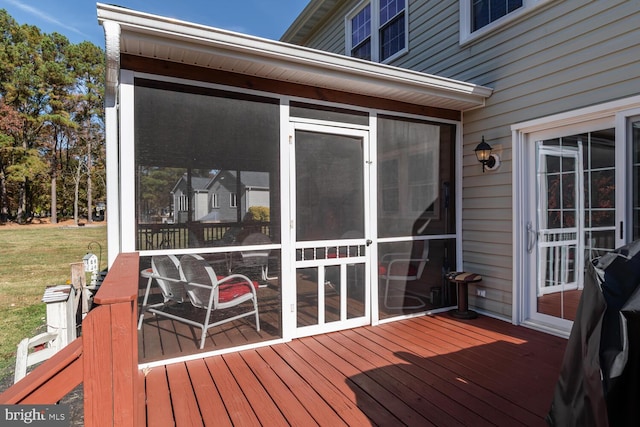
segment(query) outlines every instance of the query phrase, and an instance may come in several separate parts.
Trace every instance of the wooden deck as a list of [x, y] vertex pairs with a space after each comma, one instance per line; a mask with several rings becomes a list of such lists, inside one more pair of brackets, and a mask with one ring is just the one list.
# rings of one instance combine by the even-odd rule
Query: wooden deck
[[168, 425], [305, 426], [309, 425], [348, 426], [382, 425], [451, 426], [543, 426], [559, 371], [566, 340], [482, 316], [473, 320], [458, 320], [442, 314], [300, 339], [284, 344], [151, 368], [140, 374], [138, 425], [161, 426]]

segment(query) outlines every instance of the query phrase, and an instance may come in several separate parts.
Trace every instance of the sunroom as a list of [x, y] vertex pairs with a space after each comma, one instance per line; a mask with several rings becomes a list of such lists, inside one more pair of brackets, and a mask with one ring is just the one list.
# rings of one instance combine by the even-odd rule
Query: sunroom
[[[461, 151], [461, 111], [481, 107], [491, 92], [490, 88], [152, 15], [110, 5], [98, 4], [98, 17], [106, 33], [107, 73], [106, 117], [108, 177], [109, 264], [122, 252], [139, 252], [141, 261], [139, 340], [139, 354], [142, 364], [228, 351], [451, 309], [457, 304], [456, 290], [446, 281], [445, 272], [462, 270], [461, 196], [463, 155], [475, 156]], [[196, 297], [198, 285], [213, 286], [220, 282], [212, 301]], [[242, 281], [249, 295], [236, 305], [231, 303]], [[190, 277], [188, 263], [201, 265], [204, 273]], [[161, 282], [182, 286], [168, 296]]]

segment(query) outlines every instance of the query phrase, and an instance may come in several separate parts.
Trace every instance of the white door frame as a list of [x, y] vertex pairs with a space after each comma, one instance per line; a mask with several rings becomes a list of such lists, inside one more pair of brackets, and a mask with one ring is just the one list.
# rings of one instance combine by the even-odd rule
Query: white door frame
[[[296, 293], [296, 269], [315, 266], [336, 265], [340, 266], [343, 289], [341, 293], [341, 320], [328, 323], [324, 323], [323, 310], [323, 289], [319, 287], [318, 309], [319, 321], [317, 325], [290, 328], [291, 338], [295, 338], [357, 327], [372, 324], [372, 294], [371, 265], [372, 259], [371, 230], [371, 204], [370, 141], [370, 134], [368, 126], [356, 126], [342, 123], [338, 125], [313, 123], [291, 119], [289, 130], [288, 159], [287, 158], [289, 191], [290, 244], [289, 259], [286, 264], [290, 266], [289, 276], [295, 286], [290, 286], [283, 290], [283, 301], [290, 301], [290, 313], [286, 313], [289, 320], [295, 326], [297, 321]], [[364, 263], [364, 316], [350, 319], [346, 319], [346, 301], [345, 296], [346, 270], [350, 262], [344, 259], [333, 259], [310, 261], [296, 261], [296, 250], [310, 246], [333, 245], [333, 241], [296, 242], [296, 188], [297, 182], [295, 156], [295, 131], [305, 131], [361, 138], [363, 145], [363, 156], [364, 234], [363, 238], [341, 240], [341, 245], [365, 245], [365, 255], [348, 259], [352, 262]], [[319, 268], [318, 279], [319, 283], [324, 283], [324, 274], [323, 269]]]
[[629, 98], [605, 103], [512, 125], [513, 169], [512, 173], [513, 185], [513, 299], [512, 322], [562, 336], [568, 336], [572, 325], [571, 321], [549, 322], [532, 319], [530, 313], [530, 295], [528, 291], [531, 285], [532, 275], [529, 250], [535, 242], [534, 235], [529, 219], [532, 206], [536, 204], [535, 195], [531, 183], [536, 171], [531, 159], [535, 158], [535, 140], [545, 139], [610, 128], [616, 128], [616, 188], [627, 191], [616, 191], [616, 247], [626, 243], [630, 237], [631, 214], [628, 202], [630, 193], [628, 176], [629, 142], [627, 123], [629, 118], [640, 114], [640, 95]]

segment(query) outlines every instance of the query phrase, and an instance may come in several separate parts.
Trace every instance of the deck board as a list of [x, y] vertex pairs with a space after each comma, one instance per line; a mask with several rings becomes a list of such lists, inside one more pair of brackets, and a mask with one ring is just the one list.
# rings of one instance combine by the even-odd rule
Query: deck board
[[229, 368], [233, 373], [236, 380], [246, 399], [250, 402], [254, 403], [253, 408], [261, 425], [274, 426], [283, 425], [287, 425], [286, 420], [275, 403], [270, 396], [270, 393], [265, 389], [260, 381], [255, 374], [246, 363], [240, 354], [232, 354], [223, 356]]
[[203, 359], [199, 359], [186, 364], [190, 376], [202, 419], [206, 425], [214, 425], [222, 427], [233, 425], [226, 411], [219, 393], [214, 383], [210, 373]]
[[272, 347], [274, 351], [283, 361], [277, 364], [278, 373], [292, 388], [300, 401], [318, 424], [330, 426], [347, 425], [344, 420], [340, 417], [339, 412], [346, 412], [348, 406], [343, 396], [335, 392], [335, 388], [332, 382], [328, 380], [296, 354], [288, 345]]
[[[462, 412], [452, 412], [453, 417], [470, 416], [473, 422], [469, 424], [461, 418], [460, 422], [466, 425], [480, 425], [491, 420], [490, 425], [507, 425], [515, 423], [514, 419], [503, 412], [504, 410], [517, 412], [520, 408], [516, 407], [506, 400], [502, 401], [487, 390], [473, 383], [466, 383], [462, 381], [452, 381], [452, 372], [432, 360], [415, 355], [410, 358], [409, 354], [416, 354], [410, 351], [402, 355], [397, 351], [387, 350], [390, 355], [389, 361], [399, 365], [405, 371], [418, 378], [425, 384], [424, 388], [433, 388], [443, 395], [442, 400], [448, 400], [464, 407]], [[358, 333], [368, 337], [373, 342], [380, 339], [370, 331], [358, 329]], [[490, 406], [497, 401], [498, 408]], [[446, 404], [438, 402], [444, 408]]]
[[172, 399], [172, 406], [176, 420], [179, 420], [182, 425], [195, 427], [204, 425], [203, 424], [196, 398], [188, 372], [186, 364], [172, 364], [166, 366], [167, 375]]
[[253, 409], [253, 405], [258, 405], [260, 402], [252, 402], [248, 400], [236, 382], [234, 374], [228, 367], [226, 363], [222, 357], [211, 357], [204, 360], [218, 389], [227, 412], [234, 425], [251, 426], [259, 426], [260, 423]]
[[373, 425], [458, 426], [544, 426], [567, 340], [482, 316], [473, 320], [461, 320], [442, 314], [414, 318], [372, 327], [365, 327], [298, 339], [287, 343], [151, 368], [145, 377], [147, 425], [196, 425], [192, 421], [210, 425], [296, 425], [356, 426]]
[[251, 368], [256, 377], [260, 382], [264, 386], [269, 388], [270, 392], [269, 394], [274, 403], [280, 410], [285, 418], [293, 425], [307, 426], [315, 423], [313, 418], [298, 399], [297, 395], [289, 387], [276, 373], [270, 366], [268, 355], [259, 353], [255, 352], [245, 352], [240, 355]]

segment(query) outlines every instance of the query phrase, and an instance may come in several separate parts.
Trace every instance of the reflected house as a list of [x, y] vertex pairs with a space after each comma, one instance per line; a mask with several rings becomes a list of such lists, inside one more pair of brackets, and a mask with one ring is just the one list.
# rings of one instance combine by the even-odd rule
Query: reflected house
[[188, 174], [184, 174], [178, 181], [171, 191], [174, 209], [174, 223], [184, 223], [189, 221], [189, 207], [192, 206], [193, 216], [192, 221], [211, 222], [239, 222], [238, 218], [242, 219], [252, 206], [269, 208], [269, 186], [268, 173], [260, 172], [242, 172], [221, 170], [215, 173], [213, 177], [191, 177], [191, 198], [189, 194], [189, 181]]

